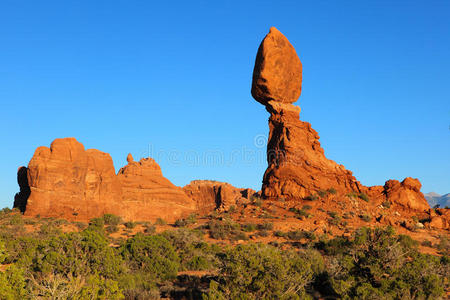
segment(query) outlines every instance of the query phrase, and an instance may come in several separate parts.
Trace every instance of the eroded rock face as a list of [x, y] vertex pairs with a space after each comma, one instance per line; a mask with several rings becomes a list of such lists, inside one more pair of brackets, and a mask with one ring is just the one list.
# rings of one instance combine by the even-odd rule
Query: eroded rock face
[[36, 151], [28, 166], [27, 176], [31, 192], [26, 205], [25, 214], [32, 216], [40, 215], [42, 217], [61, 217], [79, 219], [85, 219], [121, 209], [121, 189], [116, 177], [112, 160], [108, 154], [95, 150], [85, 150], [83, 145], [73, 138], [57, 139], [52, 143], [50, 148], [46, 147], [39, 147]]
[[240, 200], [249, 200], [256, 192], [250, 189], [239, 189], [227, 183], [207, 180], [196, 180], [183, 187], [184, 192], [192, 199], [196, 201], [197, 207], [197, 211], [202, 214], [206, 214], [214, 210], [227, 211], [233, 205], [238, 205]]
[[133, 161], [129, 161], [128, 165], [120, 169], [117, 176], [122, 188], [122, 199], [124, 205], [127, 209], [127, 217], [134, 220], [136, 219], [147, 220], [161, 218], [168, 220], [175, 220], [190, 213], [196, 212], [196, 202], [185, 195], [182, 189], [176, 186], [163, 176], [160, 166], [151, 158], [145, 158], [137, 162]]
[[302, 67], [299, 59], [293, 47], [286, 38], [276, 28], [271, 28], [269, 34], [265, 37], [258, 50], [253, 76], [252, 94], [255, 99], [264, 105], [270, 114], [269, 121], [269, 136], [267, 148], [268, 167], [264, 175], [262, 187], [262, 196], [267, 199], [300, 200], [321, 190], [334, 189], [341, 194], [352, 193], [368, 193], [372, 197], [380, 201], [387, 199], [409, 209], [418, 210], [425, 210], [429, 207], [423, 195], [420, 191], [420, 181], [408, 177], [401, 183], [397, 181], [388, 181], [385, 186], [367, 188], [359, 183], [349, 170], [331, 160], [327, 159], [320, 144], [318, 132], [311, 128], [310, 124], [299, 119], [300, 107], [290, 104], [297, 100], [301, 93]]
[[426, 210], [430, 208], [430, 207], [424, 196], [420, 191], [421, 187], [420, 180], [409, 177], [400, 182], [396, 180], [390, 180], [386, 181], [384, 188], [384, 192], [388, 200], [392, 203], [400, 206], [404, 208], [415, 210]]
[[[126, 219], [137, 220], [148, 220], [159, 217], [166, 217], [169, 221], [189, 213], [195, 209], [195, 202], [187, 197], [180, 188], [173, 185], [163, 176], [159, 167], [152, 159], [146, 159], [136, 162], [129, 158], [129, 164], [116, 175], [110, 155], [94, 149], [85, 150], [83, 145], [73, 138], [55, 139], [50, 148], [39, 147], [32, 158], [26, 171], [30, 193], [28, 199], [17, 201], [17, 205], [25, 203], [24, 208], [25, 215], [47, 217], [54, 217], [78, 220], [87, 220], [108, 213], [119, 215]], [[23, 169], [19, 169], [19, 177], [23, 177]], [[26, 189], [21, 187], [21, 192]]]

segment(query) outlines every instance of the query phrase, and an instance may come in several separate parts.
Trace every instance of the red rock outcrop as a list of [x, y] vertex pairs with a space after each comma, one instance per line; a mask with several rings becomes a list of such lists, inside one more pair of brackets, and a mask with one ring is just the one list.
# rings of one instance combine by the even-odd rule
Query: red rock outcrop
[[378, 199], [386, 198], [392, 202], [413, 210], [425, 210], [429, 207], [423, 195], [420, 191], [420, 181], [409, 178], [405, 179], [401, 184], [397, 181], [388, 181], [384, 187], [367, 188], [359, 183], [349, 170], [331, 160], [327, 159], [320, 144], [318, 132], [311, 128], [310, 124], [299, 119], [300, 107], [291, 104], [298, 99], [301, 93], [302, 73], [302, 65], [293, 47], [284, 35], [272, 27], [260, 45], [257, 55], [253, 74], [252, 95], [256, 100], [264, 105], [270, 114], [269, 121], [269, 135], [267, 149], [267, 155], [268, 167], [263, 177], [262, 196], [268, 199], [300, 200], [309, 195], [321, 190], [334, 189], [339, 193], [369, 193]]
[[207, 180], [196, 180], [183, 187], [184, 192], [192, 199], [196, 201], [197, 205], [197, 211], [202, 214], [206, 214], [216, 209], [226, 211], [233, 205], [237, 205], [243, 201], [249, 200], [256, 192], [250, 189], [239, 189], [227, 183]]
[[[146, 220], [161, 217], [171, 221], [195, 210], [195, 202], [187, 197], [180, 188], [173, 185], [162, 174], [158, 165], [152, 159], [144, 159], [136, 163], [128, 158], [129, 164], [116, 175], [110, 155], [94, 149], [85, 150], [83, 145], [73, 138], [55, 139], [50, 148], [39, 146], [30, 162], [26, 171], [30, 193], [28, 199], [20, 201], [24, 208], [25, 215], [47, 217], [59, 217], [78, 220], [87, 220], [108, 213], [119, 215], [126, 219], [139, 220]], [[23, 168], [18, 170], [23, 173]]]
[[167, 220], [174, 220], [187, 214], [195, 212], [196, 208], [196, 202], [191, 199], [183, 192], [182, 188], [176, 186], [163, 176], [160, 166], [151, 158], [143, 158], [138, 162], [128, 159], [128, 165], [120, 169], [117, 176], [122, 188], [122, 201], [127, 210], [125, 214], [130, 219], [134, 219], [148, 220], [160, 218]]
[[384, 188], [384, 192], [387, 198], [392, 203], [407, 209], [416, 210], [426, 210], [430, 208], [430, 207], [424, 196], [420, 191], [421, 187], [420, 180], [409, 177], [400, 182], [396, 180], [389, 180], [385, 182]]

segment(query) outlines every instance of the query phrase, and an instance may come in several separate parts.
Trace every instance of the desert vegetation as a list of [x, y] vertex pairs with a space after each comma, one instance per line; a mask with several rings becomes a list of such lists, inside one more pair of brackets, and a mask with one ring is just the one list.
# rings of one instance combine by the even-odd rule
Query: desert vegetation
[[[347, 237], [316, 236], [313, 232], [298, 230], [283, 232], [275, 229], [273, 223], [265, 221], [257, 223], [239, 223], [224, 216], [211, 217], [205, 224], [196, 224], [193, 216], [182, 226], [158, 221], [155, 225], [137, 222], [125, 222], [113, 215], [97, 218], [86, 224], [48, 218], [24, 218], [17, 212], [6, 209], [0, 212], [0, 299], [158, 299], [162, 297], [174, 299], [186, 298], [199, 299], [312, 299], [322, 297], [352, 299], [441, 299], [448, 288], [449, 265], [447, 237], [442, 236], [438, 245], [426, 244], [436, 248], [440, 256], [425, 255], [418, 251], [418, 243], [407, 236], [396, 234], [392, 227], [378, 228], [360, 228]], [[252, 240], [254, 236], [277, 237], [277, 242], [259, 243]], [[336, 219], [336, 213], [329, 212], [330, 219]], [[113, 225], [116, 230], [110, 230]]]

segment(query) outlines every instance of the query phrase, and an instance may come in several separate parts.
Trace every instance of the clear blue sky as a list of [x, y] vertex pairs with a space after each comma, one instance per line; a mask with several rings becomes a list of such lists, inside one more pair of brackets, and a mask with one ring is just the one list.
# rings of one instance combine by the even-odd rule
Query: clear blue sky
[[54, 138], [75, 137], [88, 148], [96, 148], [111, 154], [117, 170], [126, 163], [126, 155], [130, 152], [137, 158], [150, 154], [158, 160], [166, 177], [181, 186], [194, 179], [212, 179], [229, 182], [236, 186], [258, 189], [266, 166], [264, 150], [254, 144], [260, 135], [268, 135], [267, 114], [264, 107], [251, 98], [250, 89], [254, 59], [260, 42], [271, 26], [275, 26], [287, 36], [297, 50], [303, 65], [303, 92], [297, 104], [302, 108], [300, 118], [310, 123], [319, 132], [326, 156], [344, 165], [365, 185], [382, 185], [388, 179], [402, 179], [408, 176], [420, 178], [423, 192], [450, 193], [450, 1], [110, 1], [4, 1], [0, 1], [0, 142], [0, 206], [11, 206], [16, 190], [16, 169], [30, 160], [36, 147], [50, 144]]

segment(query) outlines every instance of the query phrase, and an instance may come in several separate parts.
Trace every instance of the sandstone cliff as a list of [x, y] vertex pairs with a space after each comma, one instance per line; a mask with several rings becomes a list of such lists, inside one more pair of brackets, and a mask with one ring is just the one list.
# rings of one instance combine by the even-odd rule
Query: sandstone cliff
[[27, 168], [20, 167], [18, 177], [21, 192], [16, 196], [15, 206], [20, 208], [28, 216], [55, 217], [78, 220], [87, 220], [108, 213], [115, 214], [131, 220], [151, 220], [159, 217], [174, 220], [195, 211], [195, 202], [186, 196], [181, 188], [175, 186], [163, 176], [159, 166], [151, 159], [144, 159], [139, 162], [134, 162], [128, 155], [128, 165], [120, 170], [118, 175], [115, 174], [113, 162], [109, 154], [93, 149], [85, 150], [83, 145], [73, 138], [55, 139], [49, 148], [40, 146], [36, 151]]

